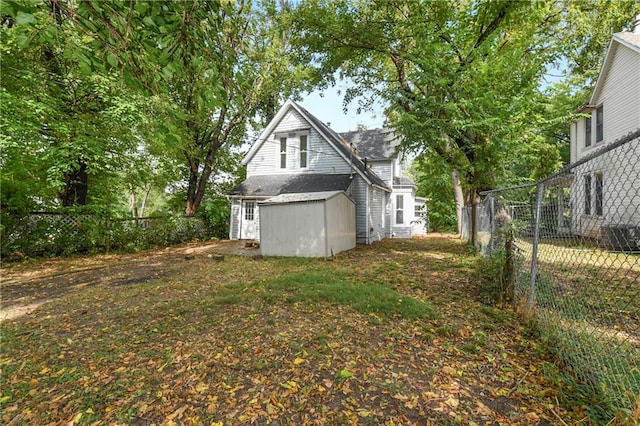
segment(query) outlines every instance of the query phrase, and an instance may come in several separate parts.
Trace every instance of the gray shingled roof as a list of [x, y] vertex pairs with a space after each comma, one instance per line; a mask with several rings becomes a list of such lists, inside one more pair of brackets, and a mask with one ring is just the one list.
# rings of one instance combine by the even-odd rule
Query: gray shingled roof
[[252, 176], [230, 191], [228, 195], [235, 196], [242, 196], [269, 197], [289, 193], [306, 193], [330, 191], [346, 191], [350, 186], [352, 179], [351, 174], [288, 174], [286, 175], [264, 175]]
[[393, 158], [396, 154], [396, 149], [400, 144], [400, 140], [391, 129], [372, 129], [370, 130], [345, 132], [338, 134], [349, 143], [353, 143], [357, 148], [357, 153], [360, 158], [366, 158], [369, 160], [388, 160]]
[[370, 169], [365, 167], [364, 162], [356, 155], [351, 155], [351, 150], [347, 142], [333, 130], [297, 103], [295, 103], [296, 107], [307, 116], [305, 117], [310, 121], [327, 136], [336, 147], [339, 150], [344, 154], [346, 158], [350, 158], [353, 165], [359, 169], [373, 184], [383, 188], [388, 188], [387, 184], [375, 173]]

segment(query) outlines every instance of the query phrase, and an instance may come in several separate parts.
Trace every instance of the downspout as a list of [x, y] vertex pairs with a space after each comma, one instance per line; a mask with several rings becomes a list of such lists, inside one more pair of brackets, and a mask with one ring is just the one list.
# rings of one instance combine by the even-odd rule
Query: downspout
[[366, 216], [365, 214], [366, 220], [365, 222], [366, 228], [365, 227], [366, 232], [366, 243], [369, 244], [371, 243], [370, 239], [369, 220], [369, 212], [371, 207], [370, 204], [369, 195], [370, 187], [368, 184], [366, 187], [366, 203], [365, 201], [366, 209]]

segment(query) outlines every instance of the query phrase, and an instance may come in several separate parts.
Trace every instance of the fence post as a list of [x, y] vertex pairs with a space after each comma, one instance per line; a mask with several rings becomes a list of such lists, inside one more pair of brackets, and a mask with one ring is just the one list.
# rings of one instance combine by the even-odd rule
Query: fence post
[[489, 206], [490, 206], [489, 210], [490, 230], [490, 246], [489, 250], [491, 255], [495, 254], [495, 243], [496, 235], [495, 230], [496, 232], [495, 221], [495, 202], [493, 193], [492, 192], [488, 194], [489, 200]]
[[541, 211], [541, 207], [544, 191], [544, 183], [538, 183], [537, 188], [537, 194], [536, 207], [534, 231], [532, 254], [531, 273], [529, 291], [528, 308], [530, 312], [533, 309], [535, 301], [535, 292], [537, 271], [538, 253], [538, 248], [540, 233]]

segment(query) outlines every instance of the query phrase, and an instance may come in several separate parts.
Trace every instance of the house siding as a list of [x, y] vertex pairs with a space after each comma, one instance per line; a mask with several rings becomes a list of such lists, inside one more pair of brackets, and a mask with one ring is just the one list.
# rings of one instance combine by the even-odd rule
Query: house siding
[[[394, 238], [410, 238], [413, 236], [411, 223], [414, 219], [415, 207], [415, 197], [413, 192], [413, 188], [406, 187], [404, 188], [395, 188], [391, 196], [392, 203], [391, 216], [392, 225], [391, 228], [391, 236]], [[396, 195], [404, 195], [403, 210], [403, 224], [396, 223]]]
[[584, 112], [591, 114], [593, 140], [590, 146], [585, 146], [585, 118], [580, 118], [572, 130], [572, 161], [576, 161], [607, 144], [612, 142], [640, 127], [640, 84], [638, 84], [638, 69], [640, 69], [640, 55], [630, 49], [623, 46], [617, 46], [611, 65], [608, 69], [601, 89], [597, 98], [592, 100], [593, 106], [603, 106], [603, 126], [604, 136], [602, 142], [596, 143], [595, 138], [596, 114], [594, 109], [590, 109]]
[[[603, 228], [612, 225], [640, 224], [640, 211], [636, 206], [640, 205], [640, 180], [635, 178], [637, 165], [635, 161], [640, 154], [640, 142], [636, 140], [589, 160], [575, 168], [571, 194], [572, 215], [571, 224], [573, 233], [592, 238], [606, 238]], [[585, 147], [585, 117], [581, 118], [571, 125], [571, 161], [575, 162], [588, 155], [640, 128], [640, 82], [637, 77], [640, 67], [640, 55], [638, 51], [614, 41], [607, 55], [609, 59], [601, 71], [600, 78], [590, 101], [592, 108], [584, 111], [591, 114], [592, 127], [591, 131], [593, 135], [591, 146]], [[595, 174], [602, 174], [602, 216], [595, 213]], [[595, 143], [596, 123], [596, 108], [602, 105], [603, 111], [603, 141]], [[585, 209], [585, 176], [591, 176], [591, 211], [588, 215]]]
[[240, 238], [240, 221], [241, 205], [241, 201], [237, 199], [233, 199], [231, 202], [231, 213], [230, 228], [230, 232], [229, 236], [231, 240], [236, 240]]
[[640, 126], [640, 83], [639, 85], [640, 54], [622, 46], [618, 46], [615, 56], [598, 97], [593, 101], [595, 105], [604, 104], [604, 143], [610, 143], [620, 138]]
[[[348, 162], [294, 109], [290, 109], [276, 126], [274, 130], [262, 144], [247, 165], [247, 177], [254, 175], [288, 174], [295, 173], [311, 173], [342, 174], [351, 172], [351, 168]], [[307, 168], [299, 168], [299, 141], [298, 136], [301, 134], [308, 134], [307, 161]], [[287, 168], [280, 168], [280, 140], [282, 136], [287, 137]]]
[[[640, 206], [640, 180], [631, 178], [632, 176], [637, 175], [636, 165], [630, 161], [621, 161], [621, 159], [638, 158], [640, 154], [640, 141], [636, 140], [602, 155], [577, 167], [574, 172], [575, 176], [571, 200], [574, 211], [572, 224], [573, 232], [582, 235], [594, 238], [601, 238], [601, 227], [616, 224], [640, 224], [640, 210], [635, 206]], [[586, 215], [584, 203], [585, 198], [584, 187], [584, 176], [593, 176], [597, 173], [602, 173], [603, 179], [603, 207], [602, 216], [594, 215], [593, 201], [595, 197], [595, 182], [592, 182], [592, 214]]]
[[356, 176], [351, 186], [351, 194], [356, 204], [356, 239], [357, 243], [368, 243], [368, 228], [367, 224], [368, 218], [368, 185], [361, 176]]
[[384, 182], [390, 185], [392, 184], [393, 176], [393, 169], [391, 161], [376, 161], [374, 162], [370, 162], [371, 168]]

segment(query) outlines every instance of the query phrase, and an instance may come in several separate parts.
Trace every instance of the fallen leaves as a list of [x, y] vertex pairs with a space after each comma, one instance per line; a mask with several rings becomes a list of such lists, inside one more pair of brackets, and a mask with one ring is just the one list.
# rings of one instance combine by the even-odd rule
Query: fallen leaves
[[[556, 414], [570, 419], [571, 413], [553, 404], [553, 413], [546, 407], [554, 402], [541, 375], [542, 365], [521, 342], [518, 326], [501, 322], [491, 330], [478, 329], [486, 320], [468, 282], [465, 246], [449, 240], [387, 241], [340, 255], [329, 265], [355, 284], [364, 285], [383, 277], [398, 293], [431, 303], [441, 312], [437, 317], [417, 320], [361, 312], [337, 303], [252, 299], [226, 304], [213, 303], [223, 285], [238, 281], [247, 294], [256, 291], [247, 283], [262, 283], [269, 277], [314, 269], [319, 276], [326, 266], [323, 260], [269, 259], [246, 266], [247, 259], [228, 256], [224, 262], [201, 262], [196, 258], [176, 277], [124, 287], [86, 286], [64, 301], [49, 304], [45, 315], [3, 324], [6, 342], [0, 360], [1, 375], [0, 420], [4, 423], [128, 424], [132, 423], [229, 425], [285, 423], [304, 424], [345, 424], [356, 423], [416, 424], [454, 422], [466, 424], [535, 424], [556, 421]], [[462, 350], [462, 345], [473, 343], [477, 353]]]

